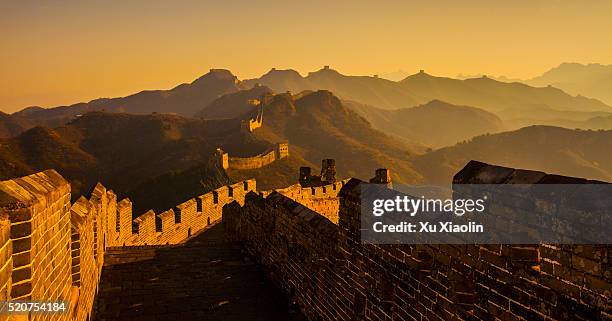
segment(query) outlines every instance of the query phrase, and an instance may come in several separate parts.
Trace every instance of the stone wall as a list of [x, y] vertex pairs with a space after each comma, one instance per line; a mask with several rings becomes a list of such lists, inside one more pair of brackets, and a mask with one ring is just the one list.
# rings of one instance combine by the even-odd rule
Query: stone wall
[[[11, 281], [13, 267], [12, 252], [12, 242], [10, 236], [10, 220], [4, 215], [0, 217], [0, 290], [0, 301], [10, 300], [12, 280]], [[8, 319], [8, 315], [0, 315], [0, 320], [3, 321]]]
[[[249, 252], [266, 268], [272, 280], [282, 287], [310, 320], [552, 320], [599, 320], [612, 318], [610, 300], [611, 291], [610, 246], [562, 245], [519, 246], [501, 245], [366, 245], [360, 243], [360, 185], [366, 183], [353, 179], [346, 183], [339, 195], [340, 199], [339, 221], [337, 225], [280, 193], [272, 193], [267, 196], [251, 194], [247, 196], [245, 205], [230, 204], [224, 209], [223, 218], [227, 231], [235, 238], [243, 241]], [[500, 183], [491, 178], [501, 179], [496, 173], [469, 170], [462, 173], [466, 176], [478, 177], [480, 183]]]
[[217, 152], [217, 162], [225, 169], [231, 168], [232, 169], [243, 170], [260, 168], [270, 164], [277, 160], [288, 157], [289, 153], [288, 147], [288, 143], [277, 143], [274, 148], [255, 156], [247, 157], [239, 157], [231, 156], [218, 147]]
[[[10, 281], [3, 275], [0, 279], [3, 284], [5, 299], [42, 300], [60, 300], [69, 301], [73, 292], [71, 267], [72, 263], [71, 251], [70, 184], [52, 169], [47, 171], [16, 179], [0, 182], [0, 206], [3, 219], [2, 232], [3, 249], [0, 264], [4, 273], [10, 272]], [[30, 320], [51, 320], [51, 315], [35, 315]], [[70, 320], [69, 313], [52, 317], [55, 320]], [[5, 234], [8, 227], [9, 235]]]

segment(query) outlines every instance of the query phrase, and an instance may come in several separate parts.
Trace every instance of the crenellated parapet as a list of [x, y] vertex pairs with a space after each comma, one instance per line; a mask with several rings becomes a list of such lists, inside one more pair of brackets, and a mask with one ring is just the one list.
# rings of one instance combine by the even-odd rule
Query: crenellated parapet
[[[130, 234], [124, 238], [123, 246], [161, 245], [181, 243], [196, 233], [217, 222], [221, 219], [223, 205], [234, 201], [244, 204], [244, 197], [248, 192], [256, 191], [256, 181], [252, 179], [227, 186], [223, 186], [207, 193], [188, 200], [172, 208], [158, 214], [151, 210], [137, 217], [130, 226]], [[118, 217], [120, 221], [125, 221], [132, 216], [131, 205], [129, 201], [124, 200], [119, 203]], [[120, 236], [124, 236], [121, 226], [118, 232]]]
[[298, 183], [285, 188], [259, 192], [262, 196], [266, 197], [274, 192], [276, 192], [289, 198], [324, 216], [334, 223], [338, 223], [338, 215], [339, 203], [338, 194], [348, 179], [338, 181], [323, 185], [309, 187], [305, 187]]

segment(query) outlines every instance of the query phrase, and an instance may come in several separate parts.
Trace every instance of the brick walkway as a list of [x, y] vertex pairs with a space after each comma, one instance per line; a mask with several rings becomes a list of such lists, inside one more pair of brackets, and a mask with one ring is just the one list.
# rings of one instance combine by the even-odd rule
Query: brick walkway
[[101, 282], [97, 307], [96, 320], [176, 320], [180, 321], [199, 320], [215, 320], [232, 321], [236, 320], [295, 321], [305, 320], [299, 312], [290, 310], [281, 292], [270, 283], [258, 266], [244, 256], [238, 244], [227, 241], [224, 236], [223, 227], [219, 224], [195, 236], [184, 245], [173, 247], [139, 248], [112, 250], [107, 254]]

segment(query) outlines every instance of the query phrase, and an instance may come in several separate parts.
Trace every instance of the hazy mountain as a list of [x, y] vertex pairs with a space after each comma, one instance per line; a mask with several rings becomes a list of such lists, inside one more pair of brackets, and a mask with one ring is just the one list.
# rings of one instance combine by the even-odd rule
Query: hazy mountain
[[389, 72], [377, 73], [378, 77], [389, 80], [394, 81], [399, 81], [405, 78], [410, 75], [410, 73], [400, 69], [400, 70]]
[[15, 136], [21, 133], [30, 128], [34, 127], [34, 124], [27, 119], [23, 117], [15, 116], [0, 112], [0, 138], [6, 138]]
[[599, 99], [612, 106], [612, 65], [568, 63], [563, 63], [558, 66], [546, 72], [540, 76], [524, 81], [528, 84], [536, 86], [544, 86], [551, 85], [562, 89], [565, 91], [574, 95], [581, 95]]
[[585, 131], [546, 126], [531, 126], [519, 130], [491, 135], [478, 136], [469, 141], [450, 147], [443, 148], [414, 158], [413, 162], [415, 167], [425, 178], [428, 182], [444, 184], [451, 182], [452, 176], [470, 160], [477, 160], [504, 166], [537, 170], [556, 173], [562, 175], [612, 181], [612, 150], [609, 145], [612, 140], [612, 131]]
[[462, 80], [449, 78], [432, 76], [422, 71], [397, 82], [375, 77], [363, 76], [347, 76], [327, 67], [318, 71], [309, 73], [305, 78], [293, 70], [278, 70], [274, 69], [257, 79], [246, 80], [242, 84], [250, 86], [258, 83], [269, 87], [277, 92], [326, 89], [331, 91], [342, 99], [351, 100], [385, 109], [396, 109], [423, 104], [436, 99], [457, 105], [474, 106], [485, 110], [494, 112], [510, 108], [522, 108], [538, 105], [545, 105], [552, 109], [579, 111], [612, 111], [611, 107], [597, 100], [579, 96], [575, 97], [553, 87], [538, 88], [519, 83], [509, 83], [497, 81], [486, 77]]
[[507, 129], [517, 129], [532, 125], [544, 125], [562, 127], [573, 129], [612, 129], [612, 125], [609, 121], [612, 117], [612, 113], [608, 112], [595, 112], [565, 111], [552, 109], [546, 106], [534, 106], [527, 108], [507, 109], [496, 113], [504, 119], [504, 124]]
[[514, 82], [525, 82], [521, 79], [517, 78], [510, 78], [502, 75], [502, 76], [487, 75], [483, 74], [479, 74], [465, 75], [461, 73], [460, 73], [454, 78], [462, 80], [476, 78], [480, 78], [484, 76], [501, 82], [505, 82], [509, 83]]
[[242, 90], [237, 92], [226, 94], [214, 100], [195, 115], [196, 117], [200, 117], [206, 119], [215, 119], [234, 118], [249, 113], [255, 108], [255, 104], [251, 103], [254, 100], [259, 101], [264, 94], [272, 94], [272, 90], [265, 86], [255, 86], [250, 89]]
[[494, 112], [507, 109], [527, 109], [533, 106], [546, 106], [552, 109], [574, 111], [607, 111], [612, 112], [612, 108], [597, 100], [579, 96], [571, 96], [557, 88], [551, 87], [538, 88], [515, 82], [511, 83], [500, 82], [487, 77], [475, 78], [461, 80], [432, 76], [423, 72], [410, 76], [400, 82], [404, 89], [413, 93], [421, 100], [439, 99], [454, 104], [473, 106]]
[[[264, 126], [253, 133], [258, 137], [267, 141], [290, 141], [290, 154], [312, 164], [320, 164], [322, 158], [335, 158], [340, 177], [354, 176], [364, 178], [370, 178], [376, 168], [385, 167], [392, 168], [395, 180], [407, 182], [420, 181], [420, 175], [414, 171], [407, 160], [409, 156], [415, 153], [416, 148], [384, 134], [373, 128], [367, 120], [342, 104], [341, 100], [328, 91], [310, 92], [298, 95], [282, 94], [275, 95], [271, 102], [264, 106]], [[291, 177], [294, 183], [297, 173], [296, 167]]]
[[391, 110], [385, 110], [354, 102], [346, 101], [345, 105], [362, 115], [376, 128], [388, 134], [392, 134], [412, 142], [417, 142], [428, 146], [437, 148], [451, 145], [475, 136], [487, 133], [495, 133], [503, 130], [503, 123], [496, 115], [474, 107], [452, 105], [436, 99], [428, 103], [416, 107]]
[[279, 70], [273, 69], [258, 79], [245, 80], [243, 84], [251, 86], [258, 83], [269, 87], [277, 92], [284, 92], [289, 91], [296, 93], [306, 90], [313, 90], [324, 89], [332, 92], [339, 97], [388, 109], [415, 105], [419, 103], [413, 99], [411, 93], [407, 92], [398, 86], [398, 83], [385, 79], [366, 76], [349, 76], [343, 75], [332, 69], [326, 67], [318, 71], [309, 73], [307, 77], [303, 77], [294, 70]]
[[100, 111], [139, 114], [149, 114], [153, 112], [162, 113], [174, 113], [187, 116], [191, 116], [222, 95], [235, 92], [244, 88], [236, 77], [230, 71], [221, 69], [212, 69], [211, 71], [189, 84], [182, 84], [170, 90], [153, 90], [143, 91], [129, 96], [118, 98], [107, 98], [97, 99], [90, 102], [52, 108], [27, 108], [12, 115], [23, 117], [36, 124], [51, 127], [61, 126], [78, 115], [93, 111]]

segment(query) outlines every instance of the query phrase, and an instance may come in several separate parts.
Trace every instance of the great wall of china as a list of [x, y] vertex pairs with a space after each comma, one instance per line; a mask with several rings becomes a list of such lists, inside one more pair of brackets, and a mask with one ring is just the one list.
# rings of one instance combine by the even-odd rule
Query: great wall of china
[[[69, 313], [34, 315], [23, 320], [90, 320], [97, 294], [106, 252], [113, 248], [143, 248], [181, 243], [221, 221], [228, 237], [240, 241], [270, 277], [310, 320], [487, 320], [495, 317], [507, 320], [599, 320], [612, 318], [610, 305], [611, 275], [609, 246], [565, 245], [544, 244], [537, 246], [493, 245], [365, 245], [359, 240], [360, 186], [366, 183], [356, 179], [336, 181], [334, 160], [324, 160], [320, 175], [311, 175], [309, 168], [300, 168], [299, 184], [273, 191], [257, 191], [255, 180], [249, 180], [220, 188], [180, 204], [162, 213], [148, 212], [132, 220], [131, 202], [127, 199], [118, 202], [114, 193], [100, 184], [96, 185], [88, 199], [82, 197], [70, 205], [70, 184], [53, 169], [0, 183], [0, 300], [65, 300], [70, 302]], [[510, 169], [473, 162], [456, 175], [455, 182], [512, 183], [516, 176], [535, 184], [547, 177], [560, 184], [566, 178], [534, 172]], [[391, 185], [388, 170], [380, 169], [370, 183]], [[8, 315], [0, 315], [0, 320], [11, 320]]]

